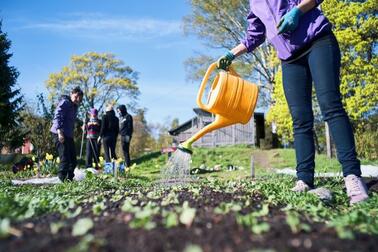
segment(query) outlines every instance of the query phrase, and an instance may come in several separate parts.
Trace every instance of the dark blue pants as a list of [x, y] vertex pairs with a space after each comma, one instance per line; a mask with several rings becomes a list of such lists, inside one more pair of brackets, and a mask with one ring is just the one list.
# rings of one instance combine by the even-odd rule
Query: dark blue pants
[[[99, 149], [97, 141], [97, 139], [87, 138], [86, 147], [86, 167], [93, 167], [98, 168], [99, 166]], [[95, 163], [95, 166], [93, 166], [93, 163]]]
[[105, 158], [106, 162], [111, 162], [113, 158], [115, 161], [117, 158], [115, 150], [116, 146], [116, 138], [112, 136], [104, 136], [103, 139], [103, 145]]
[[128, 167], [130, 167], [131, 163], [129, 150], [130, 148], [130, 143], [131, 139], [130, 137], [128, 141], [126, 141], [126, 139], [123, 135], [121, 138], [121, 143], [122, 149], [124, 156], [127, 168]]
[[294, 131], [294, 145], [296, 153], [297, 167], [297, 178], [312, 186], [314, 182], [315, 152], [313, 128], [314, 120], [312, 108], [312, 82], [314, 82], [315, 90], [323, 118], [328, 123], [332, 137], [335, 143], [337, 151], [337, 157], [342, 166], [344, 176], [351, 174], [361, 176], [360, 166], [360, 162], [357, 158], [353, 133], [349, 119], [342, 105], [340, 90], [340, 50], [336, 39], [333, 34], [329, 34], [320, 38], [313, 43], [308, 53], [294, 61], [282, 61], [283, 85], [285, 94], [289, 107], [292, 118]]
[[74, 142], [73, 138], [65, 137], [65, 139], [64, 143], [59, 142], [57, 134], [53, 134], [54, 142], [59, 156], [60, 162], [58, 172], [58, 176], [61, 181], [63, 181], [67, 179], [69, 180], [73, 180], [74, 176], [74, 170], [77, 164], [76, 153], [75, 145]]

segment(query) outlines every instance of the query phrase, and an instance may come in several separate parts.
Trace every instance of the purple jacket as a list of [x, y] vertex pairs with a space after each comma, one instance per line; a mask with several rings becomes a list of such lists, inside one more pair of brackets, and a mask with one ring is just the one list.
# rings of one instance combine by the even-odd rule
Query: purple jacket
[[[250, 12], [247, 18], [248, 26], [245, 38], [241, 41], [247, 48], [249, 53], [265, 41], [265, 37], [274, 46], [280, 59], [285, 60], [289, 58], [299, 50], [309, 43], [320, 34], [331, 31], [331, 24], [323, 14], [320, 9], [314, 8], [300, 17], [298, 27], [294, 31], [278, 35], [278, 29], [276, 28], [282, 16], [299, 4], [302, 0], [250, 0]], [[324, 0], [316, 0], [317, 6]]]
[[63, 133], [65, 137], [73, 138], [74, 132], [74, 126], [75, 120], [77, 116], [78, 106], [72, 102], [69, 96], [62, 96], [56, 108], [54, 113], [53, 124], [50, 130], [50, 132], [57, 134], [57, 130], [59, 129], [63, 130]]

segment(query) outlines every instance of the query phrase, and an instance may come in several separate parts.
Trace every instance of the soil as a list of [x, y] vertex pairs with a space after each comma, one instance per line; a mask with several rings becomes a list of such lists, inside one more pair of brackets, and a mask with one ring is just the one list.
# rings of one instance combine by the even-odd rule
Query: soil
[[[253, 234], [250, 229], [237, 224], [234, 212], [223, 215], [213, 213], [214, 208], [222, 202], [238, 201], [244, 192], [228, 193], [204, 189], [198, 197], [184, 190], [179, 193], [179, 200], [181, 204], [185, 201], [189, 201], [189, 205], [197, 209], [196, 216], [191, 226], [187, 227], [183, 225], [168, 229], [163, 226], [160, 216], [154, 217], [158, 227], [149, 231], [142, 229], [133, 229], [129, 227], [128, 223], [132, 217], [131, 214], [123, 212], [121, 208], [123, 200], [116, 202], [107, 201], [107, 209], [99, 216], [92, 215], [92, 205], [82, 205], [83, 209], [80, 216], [66, 220], [59, 214], [48, 214], [17, 223], [13, 226], [23, 234], [19, 237], [13, 236], [0, 240], [0, 251], [64, 251], [77, 245], [81, 238], [71, 236], [72, 226], [79, 218], [90, 217], [95, 223], [94, 228], [88, 232], [96, 237], [94, 242], [90, 243], [90, 248], [83, 250], [98, 251], [182, 251], [189, 245], [194, 244], [200, 246], [203, 251], [247, 251], [255, 249], [271, 249], [278, 251], [377, 251], [378, 237], [364, 234], [356, 234], [355, 240], [345, 240], [339, 239], [334, 229], [328, 227], [322, 223], [314, 223], [304, 218], [300, 221], [311, 225], [311, 231], [294, 234], [286, 223], [285, 214], [281, 211], [280, 207], [270, 208], [269, 215], [264, 220], [270, 224], [270, 231], [261, 235]], [[248, 195], [251, 200], [251, 205], [241, 210], [243, 214], [253, 211], [261, 207], [262, 197], [257, 194]], [[50, 223], [64, 220], [68, 224], [55, 235], [50, 233]]]

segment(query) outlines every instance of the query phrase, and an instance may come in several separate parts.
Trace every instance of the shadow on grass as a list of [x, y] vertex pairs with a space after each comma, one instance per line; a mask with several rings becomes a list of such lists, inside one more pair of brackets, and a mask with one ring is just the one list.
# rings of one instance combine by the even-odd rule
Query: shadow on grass
[[157, 158], [162, 155], [160, 151], [156, 151], [158, 152], [153, 152], [142, 156], [138, 158], [132, 160], [131, 163], [136, 163], [137, 165], [150, 160], [153, 159]]
[[378, 179], [365, 179], [368, 190], [371, 191], [378, 192]]
[[152, 181], [152, 179], [146, 176], [134, 175], [134, 174], [132, 175], [128, 178], [139, 180], [142, 182], [146, 182], [147, 183]]

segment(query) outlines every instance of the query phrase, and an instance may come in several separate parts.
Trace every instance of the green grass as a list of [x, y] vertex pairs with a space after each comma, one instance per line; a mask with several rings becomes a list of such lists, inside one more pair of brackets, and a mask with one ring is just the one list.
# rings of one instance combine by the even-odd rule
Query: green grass
[[[201, 175], [200, 183], [192, 186], [195, 188], [208, 187], [229, 192], [242, 191], [247, 195], [252, 191], [259, 191], [264, 197], [264, 203], [282, 206], [284, 211], [294, 211], [301, 215], [313, 220], [323, 222], [330, 226], [335, 228], [341, 237], [351, 237], [351, 231], [357, 231], [378, 235], [378, 194], [373, 192], [368, 202], [352, 207], [348, 206], [348, 200], [343, 188], [343, 181], [339, 178], [333, 178], [317, 180], [318, 185], [325, 186], [334, 192], [334, 201], [325, 205], [312, 195], [291, 193], [290, 189], [295, 181], [294, 177], [273, 174], [270, 168], [295, 167], [295, 155], [293, 149], [279, 149], [264, 151], [244, 146], [236, 146], [232, 147], [221, 147], [209, 149], [203, 148], [195, 148], [191, 163], [192, 168], [204, 165], [208, 167], [221, 166], [221, 171]], [[45, 186], [12, 186], [9, 179], [32, 176], [30, 172], [13, 174], [8, 170], [0, 169], [0, 224], [3, 219], [10, 219], [11, 221], [27, 219], [47, 213], [58, 212], [69, 218], [78, 214], [75, 206], [85, 203], [92, 204], [100, 204], [107, 195], [128, 195], [132, 192], [143, 197], [139, 192], [154, 194], [156, 189], [150, 184], [160, 178], [160, 170], [165, 166], [168, 156], [157, 153], [152, 153], [135, 160], [135, 164], [129, 173], [116, 179], [108, 175], [90, 176], [85, 181]], [[335, 159], [329, 160], [323, 155], [316, 156], [317, 172], [340, 171], [340, 166]], [[254, 156], [257, 178], [250, 179], [250, 166], [251, 156]], [[236, 166], [240, 169], [233, 171], [226, 170], [229, 165]]]

